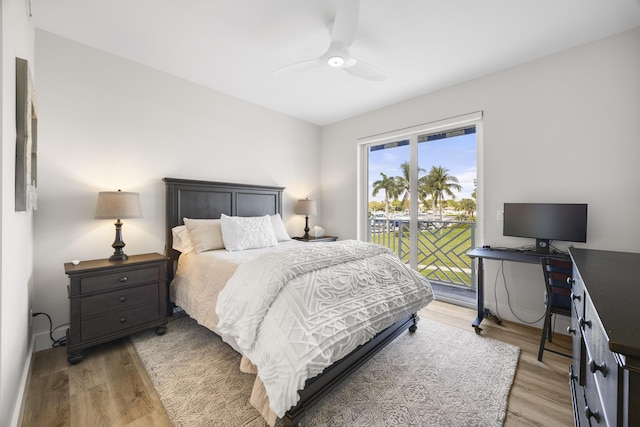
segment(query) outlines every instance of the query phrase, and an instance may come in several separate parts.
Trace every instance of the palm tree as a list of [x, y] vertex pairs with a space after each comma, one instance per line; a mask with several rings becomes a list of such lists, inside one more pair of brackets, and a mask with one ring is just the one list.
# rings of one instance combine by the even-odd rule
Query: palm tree
[[373, 183], [372, 196], [375, 197], [379, 191], [384, 191], [385, 214], [388, 224], [389, 218], [389, 203], [390, 199], [397, 200], [399, 193], [396, 181], [393, 177], [389, 177], [385, 174], [381, 172], [381, 179]]
[[461, 200], [460, 205], [461, 208], [469, 219], [473, 219], [473, 213], [475, 212], [476, 208], [476, 203], [473, 199], [465, 198]]
[[418, 194], [420, 199], [424, 205], [431, 204], [432, 219], [435, 219], [435, 205], [436, 201], [433, 195], [434, 192], [432, 183], [431, 182], [431, 175], [427, 175], [422, 177], [418, 181]]
[[[403, 205], [405, 209], [408, 209], [408, 202], [410, 195], [410, 166], [409, 162], [405, 161], [399, 166], [402, 172], [402, 176], [396, 176], [395, 178], [398, 190], [398, 197], [402, 196]], [[426, 172], [423, 168], [418, 167], [417, 173]]]
[[[439, 201], [444, 200], [444, 196], [449, 196], [453, 199], [455, 199], [455, 194], [453, 190], [461, 191], [462, 187], [459, 183], [457, 177], [449, 175], [449, 170], [441, 166], [433, 166], [428, 175], [421, 180], [422, 191], [426, 194], [430, 194], [432, 197], [432, 208], [435, 212], [435, 207]], [[443, 219], [442, 210], [442, 204], [440, 204], [439, 211], [441, 221]]]

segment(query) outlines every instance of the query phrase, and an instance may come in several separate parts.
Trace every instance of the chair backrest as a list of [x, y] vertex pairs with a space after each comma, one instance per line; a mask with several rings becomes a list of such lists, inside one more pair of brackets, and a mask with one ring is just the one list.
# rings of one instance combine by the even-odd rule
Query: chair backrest
[[570, 308], [570, 303], [571, 285], [567, 280], [572, 277], [572, 262], [568, 260], [546, 257], [542, 257], [541, 262], [543, 270], [547, 295], [547, 304], [551, 304], [552, 307]]

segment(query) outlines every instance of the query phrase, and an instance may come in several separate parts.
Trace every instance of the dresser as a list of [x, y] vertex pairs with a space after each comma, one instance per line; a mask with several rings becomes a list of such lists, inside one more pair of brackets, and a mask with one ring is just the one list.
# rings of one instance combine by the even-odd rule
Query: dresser
[[569, 331], [573, 336], [573, 357], [570, 372], [570, 380], [576, 426], [616, 426], [623, 427], [640, 426], [640, 307], [640, 254], [571, 248], [570, 253], [573, 263], [572, 304], [572, 323]]
[[73, 364], [80, 362], [84, 356], [83, 351], [87, 348], [154, 327], [159, 335], [166, 333], [167, 315], [167, 258], [161, 255], [153, 254], [133, 255], [122, 261], [110, 261], [106, 259], [83, 261], [76, 265], [69, 263], [64, 264], [65, 272], [69, 278], [68, 294], [70, 302], [70, 324], [67, 333], [67, 361]]

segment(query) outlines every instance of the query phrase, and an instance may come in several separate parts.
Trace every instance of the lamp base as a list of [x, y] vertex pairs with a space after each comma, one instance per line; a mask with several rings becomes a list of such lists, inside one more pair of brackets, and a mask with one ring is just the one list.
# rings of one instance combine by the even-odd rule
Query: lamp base
[[117, 254], [119, 253], [114, 253], [109, 259], [109, 261], [120, 261], [127, 260], [129, 256], [123, 253]]
[[303, 235], [303, 239], [307, 239], [307, 240], [311, 237], [309, 233], [310, 230], [308, 222], [309, 217], [307, 214], [305, 217], [305, 229], [304, 227], [305, 234]]
[[120, 261], [128, 259], [128, 257], [123, 251], [125, 244], [122, 238], [122, 223], [119, 218], [115, 224], [116, 232], [115, 239], [112, 245], [114, 249], [114, 253], [109, 259], [109, 261]]

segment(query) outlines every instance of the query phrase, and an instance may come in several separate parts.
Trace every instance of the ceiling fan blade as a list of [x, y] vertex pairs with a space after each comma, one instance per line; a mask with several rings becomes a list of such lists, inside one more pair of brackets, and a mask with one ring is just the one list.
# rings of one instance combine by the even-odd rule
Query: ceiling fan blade
[[355, 64], [349, 67], [344, 68], [345, 71], [355, 76], [363, 78], [374, 81], [382, 81], [386, 79], [387, 75], [381, 71], [374, 67], [364, 62], [360, 61], [355, 61]]
[[325, 64], [325, 61], [321, 57], [311, 60], [303, 61], [286, 66], [279, 69], [274, 72], [276, 74], [300, 71], [320, 66]]
[[372, 66], [364, 62], [358, 61], [351, 57], [349, 49], [355, 38], [359, 16], [359, 0], [340, 0], [338, 8], [333, 22], [330, 29], [331, 35], [331, 42], [327, 51], [319, 57], [313, 60], [309, 60], [300, 62], [287, 66], [275, 71], [276, 74], [287, 72], [298, 71], [320, 66], [327, 66], [338, 69], [341, 69], [357, 77], [363, 78], [374, 81], [381, 81], [387, 78], [386, 74]]
[[331, 36], [332, 44], [338, 44], [347, 49], [353, 42], [356, 34], [359, 14], [359, 0], [341, 0], [332, 25], [331, 32]]

